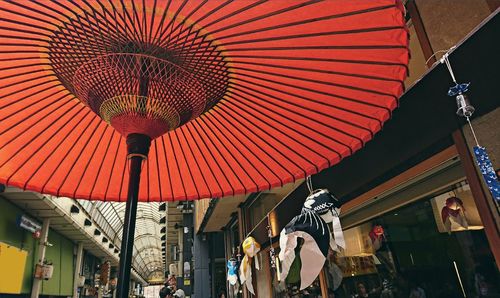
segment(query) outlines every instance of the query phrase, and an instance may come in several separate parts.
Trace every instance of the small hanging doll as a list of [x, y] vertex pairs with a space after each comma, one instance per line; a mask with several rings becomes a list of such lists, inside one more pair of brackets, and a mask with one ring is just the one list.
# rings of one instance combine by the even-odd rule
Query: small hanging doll
[[237, 293], [239, 289], [238, 280], [238, 275], [237, 275], [239, 264], [237, 259], [235, 258], [230, 258], [227, 262], [227, 268], [228, 270], [227, 275], [227, 279], [229, 283], [229, 287], [232, 288], [234, 293]]
[[452, 224], [454, 223], [465, 229], [469, 228], [467, 220], [465, 216], [465, 209], [462, 200], [456, 197], [451, 197], [446, 200], [445, 206], [442, 209], [441, 214], [444, 225], [447, 232], [451, 234]]
[[256, 270], [260, 270], [260, 268], [258, 260], [254, 260], [261, 248], [259, 243], [257, 243], [253, 237], [247, 237], [242, 244], [244, 256], [240, 266], [240, 277], [241, 283], [246, 285], [246, 287], [251, 294], [255, 295], [252, 282], [252, 273], [251, 266], [254, 262]]

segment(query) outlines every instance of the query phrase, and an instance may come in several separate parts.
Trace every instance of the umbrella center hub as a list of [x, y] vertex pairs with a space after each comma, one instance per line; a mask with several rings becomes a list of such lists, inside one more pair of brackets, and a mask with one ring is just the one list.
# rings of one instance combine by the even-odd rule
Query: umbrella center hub
[[[153, 139], [179, 127], [212, 108], [224, 95], [227, 89], [229, 78], [229, 72], [224, 57], [211, 40], [196, 38], [202, 29], [194, 30], [186, 36], [189, 42], [183, 43], [178, 39], [144, 41], [146, 37], [134, 36], [125, 39], [110, 32], [100, 31], [88, 24], [73, 21], [67, 23], [54, 32], [49, 47], [49, 56], [50, 64], [62, 84], [69, 90], [84, 104], [123, 135], [138, 134], [146, 135]], [[94, 18], [90, 13], [84, 18]]]
[[207, 100], [204, 87], [194, 76], [177, 65], [169, 61], [142, 54], [128, 53], [116, 53], [103, 55], [83, 63], [74, 74], [72, 84], [75, 95], [95, 112], [104, 120], [124, 135], [139, 133], [155, 138], [199, 116], [205, 111]]

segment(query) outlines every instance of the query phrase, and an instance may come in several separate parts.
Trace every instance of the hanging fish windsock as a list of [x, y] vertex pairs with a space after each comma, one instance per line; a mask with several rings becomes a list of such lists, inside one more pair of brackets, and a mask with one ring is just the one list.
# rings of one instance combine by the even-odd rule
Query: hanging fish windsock
[[384, 239], [384, 230], [382, 226], [380, 225], [375, 225], [369, 233], [369, 236], [371, 240], [373, 248], [375, 249], [375, 251], [379, 250], [382, 246]]
[[280, 279], [285, 280], [288, 274], [296, 256], [295, 253], [298, 243], [298, 237], [304, 240], [299, 253], [301, 261], [300, 278], [301, 283], [300, 288], [301, 290], [312, 284], [322, 269], [327, 257], [328, 253], [330, 238], [328, 227], [324, 220], [316, 213], [310, 211], [306, 211], [301, 214], [294, 217], [285, 227], [280, 234], [280, 249], [279, 258], [282, 265]]
[[238, 262], [236, 259], [232, 258], [228, 260], [227, 265], [228, 272], [227, 275], [227, 279], [230, 285], [232, 286], [236, 286], [238, 281], [237, 270], [238, 272]]
[[462, 200], [456, 197], [451, 197], [446, 200], [445, 206], [442, 208], [441, 212], [443, 223], [448, 233], [451, 233], [452, 223], [454, 223], [466, 229], [468, 228], [468, 223], [465, 214], [465, 209]]
[[249, 237], [244, 240], [242, 245], [244, 256], [242, 262], [240, 266], [240, 279], [242, 284], [246, 284], [246, 286], [249, 292], [254, 295], [254, 291], [252, 281], [252, 274], [251, 265], [253, 261], [257, 270], [261, 270], [258, 261], [254, 262], [254, 257], [256, 257], [258, 252], [259, 252], [261, 247], [259, 243], [257, 243], [253, 237]]
[[339, 200], [334, 197], [327, 189], [319, 189], [312, 192], [306, 199], [302, 212], [312, 211], [319, 215], [327, 224], [332, 223], [333, 227], [332, 235], [330, 237], [330, 245], [333, 250], [339, 251], [339, 247], [346, 249], [345, 248], [345, 241], [339, 217], [341, 204]]

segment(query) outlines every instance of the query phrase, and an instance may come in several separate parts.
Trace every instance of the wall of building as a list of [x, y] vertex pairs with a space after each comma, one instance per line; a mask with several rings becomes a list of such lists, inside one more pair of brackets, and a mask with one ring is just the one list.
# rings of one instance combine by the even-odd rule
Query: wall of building
[[194, 230], [195, 234], [198, 233], [201, 224], [209, 207], [211, 199], [203, 199], [194, 202], [195, 207], [194, 208]]
[[34, 260], [36, 259], [35, 246], [35, 241], [32, 236], [32, 234], [18, 227], [16, 221], [18, 216], [20, 216], [24, 214], [23, 210], [12, 204], [6, 200], [0, 197], [0, 241], [18, 248], [29, 251], [25, 266], [23, 282], [21, 293], [30, 293], [31, 291], [33, 270], [34, 266]]
[[433, 51], [446, 50], [453, 46], [463, 38], [489, 15], [491, 11], [486, 0], [415, 0]]
[[[49, 230], [48, 239], [49, 243], [53, 245], [46, 248], [46, 260], [52, 262], [54, 268], [54, 272], [53, 276], [50, 280], [42, 282], [41, 294], [45, 295], [64, 296], [71, 296], [73, 292], [74, 262], [74, 256], [73, 254], [75, 245], [70, 240], [51, 230]], [[34, 255], [36, 256], [38, 252]]]
[[[28, 256], [26, 262], [24, 273], [23, 283], [21, 291], [22, 294], [29, 294], [31, 291], [34, 267], [37, 261], [38, 249], [38, 242], [33, 237], [31, 233], [18, 227], [16, 221], [19, 216], [25, 214], [23, 210], [4, 199], [0, 197], [0, 241], [8, 244], [28, 251]], [[72, 296], [74, 269], [74, 243], [52, 230], [49, 230], [48, 241], [52, 246], [47, 247], [46, 254], [46, 260], [53, 262], [54, 268], [54, 273], [52, 279], [42, 282], [41, 295], [68, 296]]]

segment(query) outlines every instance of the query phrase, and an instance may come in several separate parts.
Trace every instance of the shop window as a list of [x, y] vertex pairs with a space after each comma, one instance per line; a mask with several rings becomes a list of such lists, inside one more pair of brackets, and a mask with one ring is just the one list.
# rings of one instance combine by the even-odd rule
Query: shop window
[[486, 237], [472, 194], [465, 180], [431, 196], [386, 213], [367, 222], [358, 225], [345, 231], [347, 249], [341, 253], [330, 253], [325, 269], [325, 273], [329, 291], [335, 292], [335, 297], [413, 297], [422, 297], [415, 295], [425, 292], [427, 297], [499, 297], [499, 274]]

